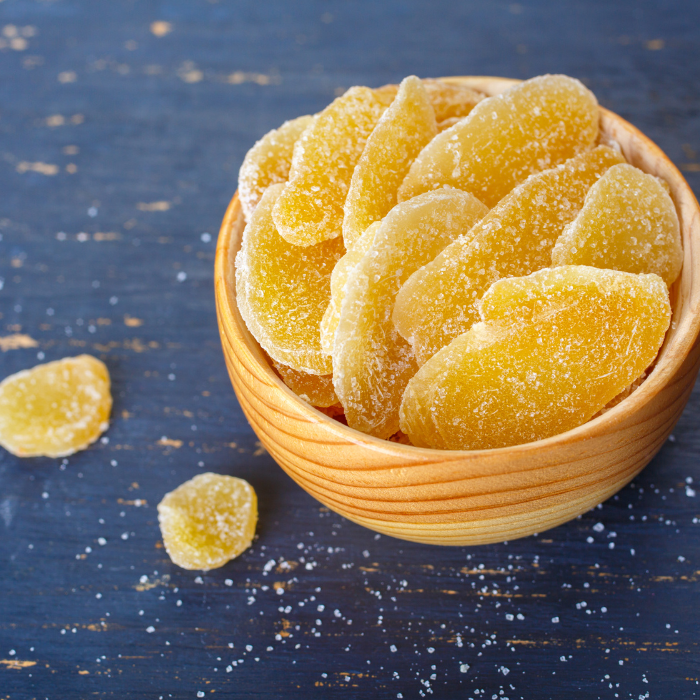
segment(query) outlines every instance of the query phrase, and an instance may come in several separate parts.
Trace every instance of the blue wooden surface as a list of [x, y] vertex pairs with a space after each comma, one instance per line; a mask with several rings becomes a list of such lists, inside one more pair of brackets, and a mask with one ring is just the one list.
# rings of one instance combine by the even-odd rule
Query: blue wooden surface
[[[113, 374], [115, 407], [107, 439], [66, 460], [20, 459], [0, 453], [0, 698], [420, 698], [691, 698], [700, 696], [698, 581], [700, 576], [699, 395], [695, 393], [671, 440], [633, 485], [580, 519], [539, 536], [497, 546], [443, 549], [382, 538], [327, 511], [289, 480], [259, 447], [232, 393], [220, 351], [211, 283], [216, 234], [243, 156], [255, 139], [287, 118], [318, 110], [351, 84], [379, 85], [415, 72], [420, 75], [489, 74], [523, 78], [546, 72], [565, 72], [585, 80], [603, 102], [645, 131], [684, 169], [691, 186], [700, 187], [700, 5], [695, 2], [391, 2], [179, 0], [6, 0], [0, 3], [0, 313], [0, 337], [26, 335], [38, 345], [0, 352], [0, 377], [39, 362], [87, 351], [104, 358]], [[260, 522], [255, 547], [222, 569], [201, 575], [172, 566], [161, 545], [155, 507], [164, 493], [204, 469], [248, 478], [260, 496]]]

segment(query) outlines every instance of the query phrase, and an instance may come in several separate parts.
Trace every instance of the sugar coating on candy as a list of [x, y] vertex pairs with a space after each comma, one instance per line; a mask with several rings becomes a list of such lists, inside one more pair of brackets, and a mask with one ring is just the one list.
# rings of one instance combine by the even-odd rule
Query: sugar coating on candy
[[337, 237], [342, 233], [343, 207], [355, 167], [363, 152], [367, 139], [385, 110], [386, 96], [380, 97], [373, 90], [363, 87], [353, 87], [317, 115], [295, 144], [288, 184], [276, 204], [273, 213], [274, 221], [281, 236], [290, 243], [301, 246], [309, 246]]
[[213, 473], [203, 473], [184, 483], [173, 491], [166, 494], [158, 505], [158, 516], [165, 549], [174, 563], [185, 569], [208, 570], [220, 567], [246, 550], [252, 543], [257, 521], [257, 496], [249, 483], [242, 479]]
[[107, 429], [112, 403], [109, 372], [103, 362], [89, 355], [81, 355], [39, 365], [9, 376], [0, 383], [0, 445], [16, 456], [23, 457], [41, 456], [54, 457], [68, 456], [89, 446]]
[[267, 189], [244, 230], [241, 248], [236, 258], [236, 290], [239, 310], [250, 332], [267, 353], [276, 361], [300, 371], [324, 376], [332, 372], [332, 360], [321, 350], [320, 335], [320, 324], [330, 299], [330, 278], [333, 268], [345, 251], [341, 238], [306, 247], [292, 245], [278, 234], [272, 218], [272, 209], [285, 185], [277, 183]]
[[345, 293], [345, 286], [350, 272], [362, 259], [373, 243], [374, 235], [382, 222], [378, 221], [370, 225], [348, 250], [344, 256], [337, 263], [331, 275], [331, 299], [325, 312], [321, 324], [321, 345], [324, 352], [328, 355], [332, 355], [333, 351], [335, 335], [340, 317], [340, 311]]
[[683, 256], [678, 218], [674, 204], [662, 181], [630, 165], [620, 164], [609, 169], [587, 194], [583, 208], [574, 221], [567, 226], [552, 251], [552, 265], [585, 265], [637, 273], [654, 273], [662, 277], [669, 287], [675, 281], [681, 270]]
[[437, 133], [435, 115], [422, 81], [415, 76], [409, 76], [402, 81], [397, 94], [390, 106], [382, 116], [369, 137], [363, 152], [354, 170], [344, 206], [343, 235], [346, 247], [350, 247], [373, 222], [381, 220], [396, 203], [398, 188], [408, 172], [411, 164], [423, 148]]
[[482, 299], [482, 320], [431, 358], [408, 384], [401, 407], [401, 428], [416, 446], [444, 449], [492, 449], [539, 440], [570, 430], [586, 422], [641, 375], [658, 354], [672, 315], [665, 283], [656, 274], [640, 275], [581, 266], [568, 266], [541, 270], [527, 277], [499, 280]]
[[337, 404], [338, 400], [333, 386], [332, 375], [314, 375], [296, 370], [273, 360], [273, 365], [283, 382], [296, 394], [313, 406], [326, 408]]
[[430, 263], [413, 274], [397, 295], [393, 316], [398, 331], [413, 347], [418, 364], [422, 365], [436, 352], [479, 320], [478, 302], [489, 287], [498, 279], [525, 275], [549, 265], [552, 248], [566, 225], [574, 219], [584, 202], [587, 191], [608, 168], [625, 160], [620, 153], [605, 145], [583, 153], [552, 169], [531, 176], [501, 201], [469, 233], [448, 246]]
[[376, 229], [371, 248], [348, 274], [333, 351], [333, 379], [336, 392], [345, 411], [345, 417], [349, 426], [377, 437], [387, 438], [398, 431], [398, 411], [405, 386], [417, 368], [410, 345], [396, 332], [391, 317], [393, 304], [397, 291], [412, 272], [432, 259], [448, 244], [463, 232], [468, 230], [488, 212], [487, 208], [472, 195], [453, 189], [444, 189], [437, 192], [427, 193], [393, 208]]
[[577, 80], [563, 75], [545, 75], [524, 82], [503, 93], [480, 101], [465, 118], [433, 139], [415, 160], [399, 191], [398, 200], [403, 201], [421, 193], [448, 185], [470, 192], [491, 208], [518, 184], [534, 173], [554, 166], [591, 147], [598, 134], [599, 109], [595, 96]]
[[238, 185], [239, 199], [247, 222], [249, 220], [263, 193], [271, 185], [287, 181], [291, 165], [294, 145], [306, 128], [313, 121], [313, 116], [303, 116], [286, 122], [280, 127], [267, 133], [247, 153], [239, 172]]
[[436, 122], [443, 122], [448, 119], [459, 119], [468, 115], [476, 105], [486, 97], [484, 94], [466, 86], [448, 83], [435, 79], [424, 79], [423, 83], [435, 113]]

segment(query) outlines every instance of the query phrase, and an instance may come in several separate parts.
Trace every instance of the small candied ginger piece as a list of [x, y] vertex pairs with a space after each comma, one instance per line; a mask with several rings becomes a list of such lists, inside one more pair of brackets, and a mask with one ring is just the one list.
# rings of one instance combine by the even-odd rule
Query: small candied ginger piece
[[345, 293], [345, 285], [351, 271], [361, 260], [370, 248], [373, 242], [375, 233], [381, 224], [379, 220], [370, 225], [348, 250], [344, 256], [337, 263], [331, 275], [331, 299], [321, 322], [321, 343], [323, 351], [328, 355], [332, 355], [336, 330], [338, 325], [342, 303]]
[[301, 398], [313, 406], [326, 408], [337, 404], [338, 400], [333, 387], [332, 375], [314, 375], [299, 371], [272, 360], [273, 366], [286, 386]]
[[363, 87], [353, 87], [317, 115], [295, 144], [288, 182], [273, 211], [273, 217], [280, 235], [290, 243], [301, 246], [310, 246], [338, 236], [342, 233], [343, 208], [354, 169], [362, 154], [369, 136], [385, 110], [386, 99], [377, 95], [373, 90]]
[[399, 190], [398, 201], [404, 201], [418, 194], [448, 185], [470, 192], [489, 207], [493, 206], [529, 175], [554, 166], [591, 147], [598, 134], [599, 109], [595, 96], [577, 80], [563, 75], [545, 75], [524, 82], [503, 93], [480, 101], [465, 118], [433, 139], [417, 157]]
[[246, 221], [249, 220], [263, 193], [271, 185], [287, 181], [291, 165], [294, 145], [304, 131], [313, 120], [312, 116], [307, 115], [286, 122], [280, 127], [267, 133], [247, 152], [239, 173], [238, 188], [239, 197]]
[[108, 428], [112, 402], [109, 373], [104, 363], [88, 354], [38, 365], [9, 376], [0, 383], [0, 445], [16, 456], [23, 457], [43, 456], [52, 457], [64, 457], [86, 448]]
[[396, 203], [398, 188], [408, 172], [411, 164], [423, 148], [437, 133], [435, 116], [422, 81], [414, 75], [403, 80], [396, 96], [373, 130], [353, 173], [344, 206], [343, 235], [346, 247], [350, 247], [373, 222], [381, 220]]
[[248, 482], [239, 478], [211, 473], [203, 473], [184, 483], [171, 492], [167, 493], [158, 505], [158, 518], [165, 548], [172, 561], [184, 569], [208, 570], [220, 567], [239, 555], [250, 546], [254, 537], [257, 520], [257, 498], [255, 492]]
[[656, 274], [641, 275], [582, 266], [570, 266], [540, 270], [526, 277], [500, 280], [484, 296], [481, 307], [483, 320], [444, 348], [423, 366], [407, 386], [401, 407], [401, 430], [407, 434], [414, 445], [442, 449], [490, 449], [536, 441], [570, 430], [586, 422], [645, 371], [658, 353], [670, 322], [671, 312], [666, 285]]
[[449, 83], [436, 79], [424, 79], [423, 82], [434, 110], [436, 121], [440, 123], [448, 119], [460, 119], [468, 115], [478, 103], [485, 99], [486, 95], [473, 89], [463, 85]]
[[448, 246], [430, 263], [416, 272], [397, 294], [393, 317], [398, 331], [413, 347], [418, 364], [422, 365], [436, 352], [479, 320], [478, 302], [489, 287], [498, 279], [525, 275], [550, 265], [551, 251], [566, 224], [574, 219], [584, 202], [587, 191], [608, 168], [625, 160], [618, 152], [606, 146], [591, 149], [554, 168], [531, 176], [501, 201], [468, 234]]
[[333, 359], [334, 384], [349, 426], [380, 438], [387, 438], [398, 431], [398, 411], [405, 386], [417, 369], [411, 346], [398, 335], [391, 320], [392, 308], [397, 291], [412, 272], [432, 259], [447, 245], [463, 232], [468, 230], [488, 212], [487, 208], [472, 195], [455, 189], [444, 189], [422, 195], [393, 208], [377, 228], [371, 248], [348, 274], [334, 346]]
[[552, 265], [585, 265], [636, 273], [653, 273], [659, 275], [669, 287], [679, 275], [682, 264], [682, 252], [679, 221], [674, 204], [662, 181], [628, 164], [620, 164], [609, 169], [587, 194], [583, 208], [575, 220], [564, 229], [552, 252]]
[[275, 361], [309, 374], [326, 375], [332, 373], [331, 359], [322, 352], [320, 339], [320, 324], [330, 299], [330, 278], [333, 268], [344, 252], [341, 238], [306, 247], [292, 245], [278, 234], [272, 218], [272, 209], [285, 185], [278, 184], [268, 187], [244, 231], [242, 245], [236, 259], [236, 288], [238, 307], [249, 330], [263, 348]]

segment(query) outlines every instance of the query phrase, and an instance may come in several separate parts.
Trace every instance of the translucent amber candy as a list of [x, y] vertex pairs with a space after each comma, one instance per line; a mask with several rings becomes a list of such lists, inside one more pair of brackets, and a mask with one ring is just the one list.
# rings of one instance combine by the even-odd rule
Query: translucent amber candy
[[478, 302], [489, 287], [500, 278], [525, 275], [550, 265], [551, 251], [566, 224], [573, 220], [583, 204], [587, 191], [608, 168], [625, 160], [618, 152], [604, 145], [575, 157], [557, 167], [532, 176], [501, 201], [472, 230], [449, 245], [430, 263], [410, 277], [397, 295], [393, 318], [399, 333], [412, 344], [418, 364], [422, 365], [436, 352], [479, 320]]
[[350, 247], [373, 222], [381, 220], [396, 203], [398, 189], [416, 156], [438, 132], [433, 109], [420, 79], [410, 75], [401, 84], [397, 94], [391, 105], [382, 116], [369, 137], [363, 152], [354, 170], [344, 206], [343, 235], [346, 247]]
[[622, 164], [611, 167], [587, 194], [583, 208], [576, 218], [564, 231], [552, 251], [552, 265], [587, 265], [636, 273], [656, 273], [670, 286], [679, 275], [682, 264], [682, 252], [679, 221], [673, 202], [662, 181], [630, 165]]
[[164, 496], [158, 507], [158, 517], [165, 548], [174, 563], [185, 569], [209, 570], [220, 567], [239, 555], [251, 545], [255, 532], [257, 520], [257, 497], [252, 487], [243, 479], [211, 473], [205, 473], [196, 476]]
[[433, 139], [415, 160], [399, 190], [398, 201], [404, 201], [418, 194], [447, 185], [470, 192], [491, 208], [518, 184], [534, 173], [554, 166], [592, 146], [598, 133], [599, 109], [594, 95], [575, 79], [559, 75], [545, 75], [526, 81], [502, 93], [479, 102], [465, 118]]
[[491, 449], [539, 440], [570, 430], [586, 422], [646, 370], [659, 350], [670, 321], [671, 312], [665, 283], [657, 275], [640, 275], [581, 266], [570, 266], [540, 270], [527, 277], [506, 279], [496, 283], [483, 298], [481, 308], [483, 320], [443, 349], [421, 368], [408, 385], [401, 406], [401, 428], [417, 446], [445, 449]]
[[432, 259], [448, 244], [487, 213], [487, 208], [470, 194], [452, 189], [444, 189], [437, 192], [427, 193], [393, 208], [377, 227], [370, 249], [348, 273], [333, 350], [333, 381], [349, 426], [378, 437], [387, 438], [398, 431], [398, 411], [405, 386], [417, 369], [411, 348], [396, 332], [390, 315], [397, 290], [412, 272]]
[[330, 278], [333, 268], [344, 252], [342, 238], [306, 247], [292, 245], [278, 234], [272, 218], [272, 209], [285, 186], [278, 183], [267, 189], [245, 229], [241, 248], [236, 258], [236, 286], [238, 307], [249, 330], [263, 348], [275, 361], [309, 374], [326, 375], [332, 372], [332, 360], [321, 350], [320, 335], [320, 323], [330, 300]]
[[96, 440], [107, 428], [112, 404], [109, 373], [104, 363], [88, 354], [39, 365], [7, 377], [0, 385], [0, 445], [15, 455], [21, 457], [39, 456], [63, 457], [85, 448]]
[[314, 375], [296, 370], [273, 360], [273, 366], [285, 384], [296, 394], [313, 406], [326, 408], [337, 404], [338, 400], [333, 387], [332, 375]]
[[285, 182], [288, 178], [295, 143], [314, 118], [310, 116], [303, 116], [296, 119], [287, 121], [280, 127], [267, 133], [247, 152], [239, 173], [238, 192], [240, 201], [246, 220], [249, 220], [263, 193], [270, 185]]
[[288, 184], [275, 205], [273, 216], [280, 235], [290, 243], [301, 246], [313, 245], [338, 236], [342, 233], [343, 207], [355, 167], [364, 149], [367, 139], [385, 110], [387, 98], [366, 87], [353, 87], [317, 115], [295, 144]]

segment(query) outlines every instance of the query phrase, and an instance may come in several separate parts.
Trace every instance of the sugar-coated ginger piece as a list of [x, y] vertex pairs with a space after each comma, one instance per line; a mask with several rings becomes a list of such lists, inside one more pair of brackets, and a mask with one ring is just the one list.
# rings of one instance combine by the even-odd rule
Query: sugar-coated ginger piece
[[412, 272], [432, 259], [448, 244], [463, 232], [468, 230], [488, 212], [487, 208], [472, 195], [452, 188], [422, 195], [393, 208], [378, 226], [371, 248], [348, 274], [334, 346], [333, 359], [333, 381], [349, 426], [380, 438], [387, 438], [399, 430], [398, 410], [405, 386], [417, 369], [410, 345], [399, 336], [394, 327], [391, 316], [396, 292]]
[[43, 456], [52, 457], [64, 457], [86, 448], [108, 428], [112, 402], [109, 373], [104, 363], [88, 354], [38, 365], [28, 370], [23, 370], [7, 377], [0, 384], [0, 445], [16, 456], [23, 457]]
[[417, 155], [437, 134], [435, 115], [422, 81], [415, 76], [409, 76], [402, 81], [397, 94], [390, 106], [382, 116], [367, 140], [364, 150], [354, 170], [344, 206], [343, 235], [346, 247], [350, 247], [373, 222], [381, 220], [396, 203], [398, 189]]
[[278, 128], [267, 133], [248, 151], [241, 167], [238, 180], [238, 194], [246, 221], [248, 221], [266, 189], [271, 185], [287, 181], [291, 165], [294, 144], [314, 118], [307, 115], [285, 122]]
[[468, 115], [477, 104], [486, 98], [485, 94], [463, 85], [449, 83], [434, 79], [424, 79], [423, 82], [434, 110], [436, 121], [439, 123], [451, 118], [460, 119]]
[[272, 210], [285, 185], [277, 184], [267, 188], [244, 231], [241, 249], [236, 258], [236, 288], [238, 307], [249, 330], [263, 348], [275, 361], [309, 374], [326, 375], [332, 372], [332, 360], [321, 350], [320, 335], [320, 324], [330, 299], [330, 278], [333, 268], [345, 251], [341, 238], [305, 247], [289, 244], [277, 231], [272, 218]]
[[337, 404], [338, 400], [333, 387], [332, 375], [314, 375], [299, 371], [272, 360], [273, 366], [286, 386], [301, 398], [313, 406], [326, 408]]
[[184, 483], [171, 492], [167, 493], [158, 505], [158, 518], [165, 548], [172, 561], [180, 567], [191, 570], [208, 570], [220, 567], [239, 555], [250, 546], [254, 537], [257, 520], [257, 498], [255, 492], [248, 482], [239, 478], [212, 473], [203, 473]]
[[399, 190], [398, 201], [404, 201], [418, 194], [448, 185], [470, 192], [491, 208], [516, 186], [532, 174], [559, 164], [592, 146], [598, 134], [599, 109], [595, 96], [577, 80], [564, 75], [545, 75], [523, 82], [501, 94], [483, 100], [476, 105], [467, 117], [437, 136], [417, 157]]
[[331, 299], [325, 312], [321, 324], [321, 345], [324, 352], [328, 355], [332, 355], [333, 351], [335, 335], [340, 316], [340, 311], [345, 293], [345, 285], [351, 270], [358, 264], [372, 245], [375, 233], [381, 224], [379, 220], [367, 227], [364, 232], [347, 251], [345, 255], [338, 261], [331, 275]]
[[679, 220], [672, 200], [663, 182], [628, 164], [621, 164], [610, 168], [588, 193], [581, 211], [573, 222], [567, 226], [552, 251], [552, 265], [583, 265], [639, 273], [653, 273], [659, 275], [670, 286], [680, 274], [683, 254], [681, 244]]
[[274, 221], [281, 236], [290, 243], [301, 246], [311, 246], [339, 236], [342, 232], [343, 208], [354, 169], [364, 150], [367, 139], [385, 110], [385, 99], [378, 96], [373, 90], [363, 87], [353, 87], [317, 115], [295, 144], [288, 182], [273, 211]]
[[656, 274], [641, 275], [582, 266], [570, 266], [540, 270], [526, 277], [499, 280], [484, 296], [481, 307], [483, 320], [450, 343], [423, 366], [407, 386], [401, 407], [401, 430], [407, 434], [414, 445], [442, 449], [490, 449], [536, 441], [559, 434], [585, 423], [645, 371], [656, 356], [670, 322], [671, 312], [666, 285]]
[[479, 320], [478, 302], [489, 287], [498, 279], [525, 275], [550, 265], [551, 251], [565, 226], [574, 219], [583, 205], [587, 191], [609, 167], [625, 161], [621, 154], [605, 145], [583, 153], [554, 168], [531, 176], [501, 201], [468, 234], [448, 246], [430, 263], [413, 274], [397, 295], [393, 316], [398, 331], [413, 347], [418, 364], [422, 365], [435, 353]]

